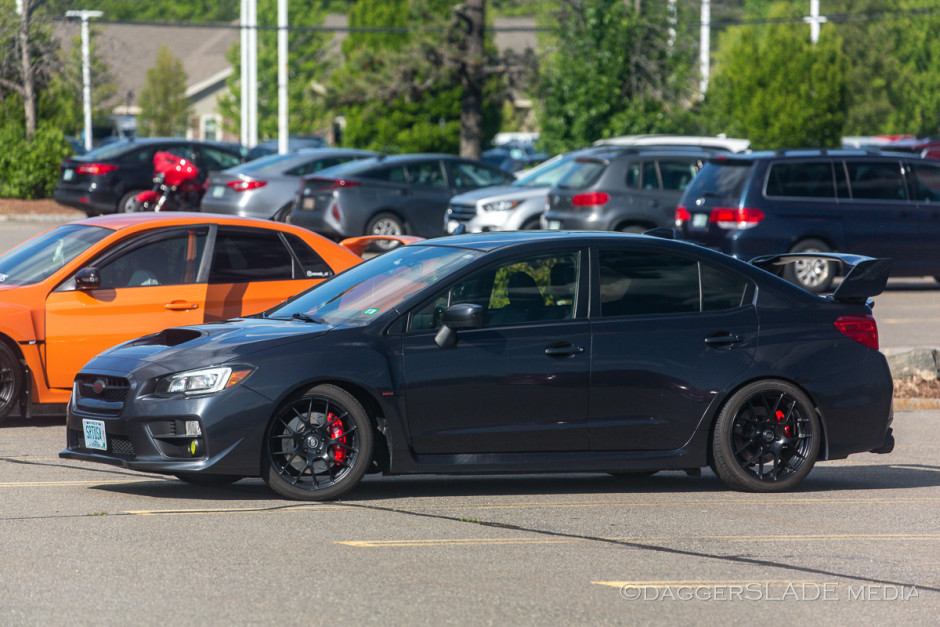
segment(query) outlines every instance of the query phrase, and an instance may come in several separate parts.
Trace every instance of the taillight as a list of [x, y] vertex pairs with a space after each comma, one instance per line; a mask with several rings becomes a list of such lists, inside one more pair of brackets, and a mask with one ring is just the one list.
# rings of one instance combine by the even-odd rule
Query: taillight
[[578, 194], [572, 198], [572, 204], [575, 206], [594, 206], [603, 205], [609, 201], [609, 194], [602, 192], [592, 192], [588, 193]]
[[691, 220], [691, 215], [689, 211], [683, 206], [679, 206], [676, 210], [675, 215], [675, 224], [676, 228], [680, 228]]
[[711, 223], [716, 224], [719, 228], [733, 230], [742, 230], [752, 228], [758, 225], [764, 219], [764, 214], [760, 209], [742, 208], [731, 208], [720, 207], [712, 209], [709, 220]]
[[257, 189], [266, 186], [267, 182], [258, 180], [233, 180], [225, 183], [226, 186], [232, 189], [236, 192], [242, 192]]
[[875, 350], [879, 350], [879, 342], [877, 325], [873, 316], [869, 315], [855, 316], [840, 316], [834, 323], [837, 329], [842, 333], [853, 340]]
[[327, 191], [337, 189], [348, 188], [358, 186], [362, 183], [357, 181], [353, 181], [342, 179], [336, 179], [312, 177], [301, 182], [301, 188], [307, 187], [321, 191]]
[[76, 173], [84, 175], [102, 175], [117, 170], [119, 166], [112, 164], [106, 164], [93, 163], [89, 164], [83, 164], [76, 167]]

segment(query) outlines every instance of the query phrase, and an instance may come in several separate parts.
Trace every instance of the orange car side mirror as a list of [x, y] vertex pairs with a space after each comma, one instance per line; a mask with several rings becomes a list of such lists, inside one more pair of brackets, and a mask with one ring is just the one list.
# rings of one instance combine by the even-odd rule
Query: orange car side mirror
[[100, 273], [98, 269], [94, 267], [86, 267], [78, 271], [75, 276], [75, 281], [77, 289], [85, 290], [96, 289], [100, 287], [101, 281]]

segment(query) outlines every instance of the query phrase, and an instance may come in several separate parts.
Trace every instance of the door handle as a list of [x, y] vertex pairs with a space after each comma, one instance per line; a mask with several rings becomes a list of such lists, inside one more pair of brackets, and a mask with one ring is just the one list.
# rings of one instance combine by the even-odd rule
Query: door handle
[[164, 305], [165, 309], [176, 311], [180, 311], [193, 310], [199, 307], [198, 303], [194, 303], [187, 301], [173, 301]]
[[579, 346], [574, 345], [569, 342], [563, 342], [561, 343], [553, 344], [546, 347], [544, 352], [547, 356], [560, 357], [573, 356], [584, 352], [584, 348]]
[[740, 336], [728, 333], [718, 334], [705, 338], [705, 343], [710, 346], [726, 346], [742, 342], [743, 340]]

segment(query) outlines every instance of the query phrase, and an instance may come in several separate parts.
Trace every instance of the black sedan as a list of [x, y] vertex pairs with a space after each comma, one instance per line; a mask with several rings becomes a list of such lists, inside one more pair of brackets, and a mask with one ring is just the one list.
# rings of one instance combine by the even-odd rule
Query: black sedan
[[[867, 297], [883, 290], [890, 261], [830, 254], [852, 268], [831, 297], [813, 295], [764, 270], [692, 244], [647, 236], [606, 233], [529, 231], [461, 235], [407, 245], [356, 266], [256, 317], [167, 330], [120, 345], [91, 360], [76, 377], [68, 412], [68, 447], [59, 456], [173, 475], [192, 482], [226, 482], [257, 475], [282, 496], [298, 499], [331, 499], [350, 491], [367, 471], [389, 474], [586, 471], [619, 474], [711, 467], [731, 489], [764, 492], [787, 490], [803, 480], [818, 460], [892, 450], [892, 382]], [[758, 261], [769, 266], [793, 261], [783, 256]]]

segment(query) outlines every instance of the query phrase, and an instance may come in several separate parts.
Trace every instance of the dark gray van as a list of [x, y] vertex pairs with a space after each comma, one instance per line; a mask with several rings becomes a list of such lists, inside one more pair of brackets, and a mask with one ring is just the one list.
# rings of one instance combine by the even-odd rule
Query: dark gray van
[[[832, 251], [892, 258], [892, 276], [932, 276], [940, 279], [940, 162], [904, 154], [873, 151], [830, 150], [791, 150], [720, 156], [708, 161], [684, 193], [675, 214], [677, 236], [745, 260], [768, 254]], [[828, 290], [839, 269], [831, 262], [809, 260], [786, 266], [785, 278], [815, 293]]]

